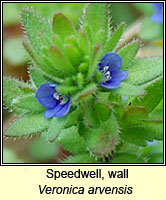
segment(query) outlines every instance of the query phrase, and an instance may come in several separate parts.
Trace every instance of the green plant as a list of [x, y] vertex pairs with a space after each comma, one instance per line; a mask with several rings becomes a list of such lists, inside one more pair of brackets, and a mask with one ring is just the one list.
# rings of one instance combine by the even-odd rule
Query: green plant
[[[65, 149], [73, 154], [62, 162], [69, 163], [146, 163], [150, 159], [156, 161], [150, 157], [149, 159], [143, 152], [148, 140], [150, 141], [163, 139], [163, 121], [162, 116], [163, 81], [162, 77], [163, 65], [162, 57], [136, 58], [135, 57], [139, 49], [139, 42], [134, 40], [117, 51], [116, 47], [119, 43], [126, 25], [122, 22], [115, 31], [112, 31], [111, 24], [111, 11], [109, 3], [91, 3], [86, 6], [84, 14], [82, 18], [80, 27], [77, 31], [68, 18], [61, 13], [56, 13], [51, 24], [32, 9], [28, 8], [24, 8], [21, 13], [22, 23], [28, 37], [23, 42], [24, 46], [32, 60], [29, 70], [31, 81], [27, 83], [8, 77], [4, 77], [3, 82], [4, 95], [3, 98], [7, 107], [17, 114], [18, 118], [9, 126], [5, 133], [8, 137], [22, 137], [34, 134], [44, 133], [48, 142], [53, 142], [62, 144]], [[116, 80], [111, 73], [109, 79], [105, 79], [106, 70], [100, 69], [100, 63], [107, 61], [105, 57], [109, 52], [118, 55], [122, 62], [118, 61], [121, 65], [120, 68], [128, 74], [123, 79], [118, 76], [118, 84], [109, 89], [102, 87], [103, 77], [105, 82]], [[51, 94], [51, 100], [53, 105], [46, 105]], [[46, 107], [50, 115], [43, 115]], [[47, 87], [41, 93], [41, 87], [45, 87], [47, 83]], [[116, 60], [112, 65], [118, 65]], [[48, 95], [47, 101], [43, 100]], [[66, 105], [65, 111], [61, 112]]]

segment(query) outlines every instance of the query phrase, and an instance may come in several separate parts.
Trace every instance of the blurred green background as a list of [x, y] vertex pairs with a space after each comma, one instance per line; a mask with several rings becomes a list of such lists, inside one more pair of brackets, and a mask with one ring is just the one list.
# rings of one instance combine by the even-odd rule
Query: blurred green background
[[[28, 81], [29, 79], [28, 73], [29, 59], [22, 45], [22, 39], [24, 36], [24, 32], [20, 20], [20, 10], [24, 7], [32, 7], [51, 22], [53, 15], [57, 12], [62, 12], [72, 21], [77, 29], [79, 28], [79, 23], [86, 3], [3, 3], [3, 74], [18, 78], [21, 80]], [[142, 29], [142, 23], [148, 21], [153, 13], [153, 10], [150, 3], [112, 3], [111, 8], [112, 22], [113, 30], [122, 22], [126, 22], [127, 33], [131, 34], [131, 37], [138, 37], [143, 40], [142, 43], [142, 47], [137, 56], [151, 56], [162, 55], [162, 26], [157, 24], [157, 28], [155, 27], [155, 32], [153, 32], [153, 37], [150, 38], [150, 29]], [[43, 136], [34, 136], [31, 138], [23, 138], [19, 139], [3, 138], [4, 149], [3, 154], [3, 163], [56, 163], [60, 161], [65, 157], [69, 155], [62, 147], [55, 144], [48, 144]], [[8, 124], [12, 122], [15, 116], [7, 110], [4, 105], [3, 115], [4, 131]], [[152, 23], [152, 29], [154, 26]]]

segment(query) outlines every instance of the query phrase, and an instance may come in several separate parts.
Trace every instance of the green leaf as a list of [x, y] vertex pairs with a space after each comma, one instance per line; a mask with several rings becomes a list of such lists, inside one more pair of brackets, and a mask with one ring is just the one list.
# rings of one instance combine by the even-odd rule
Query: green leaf
[[79, 34], [78, 37], [78, 42], [79, 48], [82, 53], [82, 54], [87, 55], [89, 55], [90, 47], [90, 46], [87, 36], [86, 32], [85, 32], [81, 30], [80, 30], [78, 34]]
[[163, 97], [163, 80], [164, 79], [160, 78], [156, 80], [149, 85], [145, 88], [145, 94], [139, 98], [135, 98], [132, 103], [132, 105], [138, 105], [136, 106], [140, 105], [146, 107], [147, 111], [150, 112], [156, 108], [162, 99]]
[[99, 128], [95, 129], [89, 129], [85, 132], [83, 136], [86, 144], [90, 153], [96, 156], [101, 157], [106, 155], [110, 153], [114, 149], [117, 144], [119, 140], [119, 128], [118, 123], [114, 115], [112, 114], [109, 119], [101, 124]]
[[147, 157], [148, 162], [146, 163], [163, 163], [163, 141], [156, 141], [156, 143], [152, 145], [142, 148], [141, 151], [142, 155]]
[[116, 155], [116, 157], [111, 160], [111, 163], [145, 163], [145, 161], [142, 157], [138, 157], [136, 154], [130, 153], [120, 153]]
[[19, 97], [23, 96], [27, 94], [31, 94], [35, 92], [34, 88], [29, 84], [24, 82], [22, 82], [18, 80], [13, 78], [13, 79], [4, 76], [3, 79], [3, 99], [4, 103], [8, 108], [12, 110], [17, 114], [24, 114], [25, 112], [26, 111], [20, 108], [15, 105], [13, 105], [13, 100]]
[[29, 72], [30, 74], [31, 81], [36, 88], [37, 88], [41, 85], [47, 82], [51, 82], [51, 80], [47, 77], [39, 70], [35, 68], [31, 68]]
[[24, 109], [31, 113], [40, 113], [45, 111], [45, 108], [42, 106], [40, 104], [35, 97], [35, 94], [30, 94], [28, 95], [22, 96], [15, 99], [13, 99], [12, 104], [13, 106], [17, 106], [19, 108]]
[[121, 56], [122, 60], [122, 70], [124, 70], [128, 69], [128, 67], [131, 63], [131, 62], [135, 57], [139, 49], [139, 43], [136, 41], [133, 42], [125, 46], [118, 51], [118, 54]]
[[148, 113], [146, 109], [144, 107], [140, 106], [131, 106], [133, 107], [129, 107], [124, 111], [123, 116], [123, 120], [131, 121], [132, 120], [139, 120], [144, 119], [148, 117]]
[[79, 135], [78, 130], [79, 129], [75, 126], [71, 126], [73, 127], [67, 129], [63, 129], [58, 137], [56, 142], [57, 142], [63, 145], [64, 148], [68, 151], [75, 154], [79, 154], [86, 153], [87, 151], [85, 143], [83, 137]]
[[[89, 26], [92, 36], [93, 44], [100, 43], [102, 46], [106, 42], [110, 34], [110, 4], [106, 3], [89, 3], [86, 8], [83, 21], [83, 27], [86, 27], [87, 24]], [[89, 36], [88, 32], [84, 29], [88, 36]]]
[[47, 129], [49, 125], [49, 120], [45, 118], [44, 118], [42, 114], [31, 114], [29, 115], [24, 116], [26, 117], [22, 117], [14, 121], [5, 132], [6, 135], [9, 136], [17, 137], [24, 136], [28, 136], [30, 135], [39, 133]]
[[70, 35], [74, 35], [75, 34], [75, 30], [72, 24], [68, 18], [61, 13], [57, 13], [54, 15], [53, 22], [53, 31], [55, 35], [59, 35], [61, 38], [63, 42], [65, 38]]
[[79, 154], [81, 155], [70, 156], [61, 163], [97, 163], [97, 162], [92, 156], [91, 158], [89, 154]]
[[154, 139], [158, 140], [162, 140], [163, 138], [163, 126], [162, 122], [156, 122], [153, 120], [148, 120], [144, 121], [140, 121], [134, 122], [126, 123], [126, 121], [123, 122], [123, 130], [121, 136], [121, 137], [123, 140], [128, 142], [134, 144], [142, 146], [146, 146], [146, 140], [153, 141]]
[[159, 39], [162, 39], [163, 37], [163, 25], [159, 23], [155, 22], [154, 22], [149, 18], [151, 17], [148, 17], [144, 19], [141, 25], [140, 35], [139, 35], [141, 39], [147, 41], [151, 41]]
[[141, 95], [143, 92], [143, 87], [139, 86], [135, 86], [130, 84], [126, 82], [121, 82], [120, 86], [119, 87], [119, 88], [112, 90], [115, 92], [120, 95], [125, 96], [134, 96]]
[[100, 61], [101, 57], [101, 46], [97, 44], [98, 45], [95, 45], [92, 56], [91, 55], [91, 59], [88, 72], [88, 78], [91, 78], [95, 73], [97, 69], [99, 61]]
[[82, 56], [77, 48], [70, 44], [66, 44], [64, 47], [65, 54], [69, 60], [73, 67], [74, 66], [77, 70], [78, 68], [78, 67], [82, 60]]
[[75, 103], [73, 102], [83, 101], [88, 98], [91, 97], [91, 96], [96, 90], [97, 89], [96, 84], [90, 83], [92, 84], [87, 85], [83, 90], [79, 92], [75, 95], [72, 97], [72, 102]]
[[97, 116], [95, 110], [94, 106], [94, 102], [93, 101], [89, 101], [91, 102], [86, 103], [85, 108], [84, 107], [85, 111], [84, 122], [87, 127], [94, 128], [98, 128], [100, 125], [100, 121], [98, 115]]
[[59, 73], [58, 72], [58, 76], [62, 76], [63, 77], [64, 75], [68, 75], [70, 72], [70, 74], [76, 71], [75, 70], [74, 68], [62, 53], [57, 47], [53, 46], [50, 49], [50, 55], [53, 66]]
[[47, 134], [47, 138], [50, 142], [54, 142], [52, 141], [56, 140], [60, 133], [62, 129], [63, 127], [64, 129], [65, 123], [65, 118], [61, 118], [53, 117], [51, 120]]
[[87, 126], [88, 127], [93, 128], [97, 128], [101, 125], [99, 124], [109, 119], [111, 111], [110, 110], [107, 106], [100, 103], [94, 103], [94, 100], [93, 100], [89, 102], [85, 105], [85, 112], [84, 121]]
[[105, 53], [107, 53], [113, 51], [116, 46], [118, 43], [123, 33], [125, 25], [124, 23], [121, 23], [119, 26], [112, 35], [110, 39], [106, 45], [105, 49]]
[[136, 85], [141, 85], [149, 82], [152, 81], [162, 75], [163, 71], [163, 61], [162, 57], [152, 57], [148, 58], [138, 58], [133, 61], [127, 70], [129, 74], [129, 77], [125, 80], [130, 83]]
[[40, 68], [45, 75], [51, 78], [51, 79], [56, 81], [59, 82], [59, 80], [57, 81], [58, 72], [53, 67], [49, 57], [48, 56], [48, 52], [46, 53], [47, 55], [47, 57], [43, 51], [42, 53], [43, 46], [40, 50], [36, 50], [35, 47], [34, 49], [30, 43], [24, 40], [23, 43], [24, 47], [28, 53], [29, 55], [32, 60], [33, 65], [36, 67]]
[[21, 12], [21, 15], [22, 23], [25, 29], [29, 39], [31, 43], [34, 48], [39, 50], [40, 51], [42, 46], [47, 46], [48, 48], [51, 46], [52, 40], [52, 31], [51, 26], [48, 22], [32, 9], [28, 8], [23, 8]]

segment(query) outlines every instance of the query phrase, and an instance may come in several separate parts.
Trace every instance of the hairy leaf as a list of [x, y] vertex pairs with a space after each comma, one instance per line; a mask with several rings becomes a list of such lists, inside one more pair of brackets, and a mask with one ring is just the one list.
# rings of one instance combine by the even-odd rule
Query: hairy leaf
[[133, 42], [125, 46], [118, 51], [118, 54], [121, 56], [122, 60], [122, 69], [124, 70], [128, 69], [128, 67], [131, 63], [131, 62], [135, 57], [139, 49], [139, 43], [136, 41]]
[[75, 30], [72, 24], [68, 18], [61, 13], [57, 13], [54, 15], [53, 22], [53, 30], [54, 34], [60, 36], [62, 40], [63, 42], [65, 38], [70, 35], [74, 35], [75, 34]]
[[34, 93], [35, 90], [34, 89], [30, 84], [23, 82], [20, 81], [16, 79], [12, 79], [4, 76], [3, 79], [3, 101], [6, 106], [10, 109], [12, 110], [17, 114], [24, 114], [25, 112], [25, 110], [20, 108], [13, 104], [14, 99], [18, 98], [19, 97], [23, 96], [27, 94], [31, 94]]
[[58, 138], [57, 137], [57, 142], [63, 145], [64, 148], [70, 152], [76, 154], [81, 154], [87, 152], [86, 146], [84, 141], [82, 137], [83, 136], [80, 136], [78, 132], [78, 128], [75, 126], [70, 127], [72, 128], [64, 129], [62, 130]]
[[146, 107], [147, 111], [150, 112], [155, 109], [162, 99], [163, 97], [163, 79], [161, 78], [153, 82], [145, 88], [145, 93], [142, 97], [138, 99], [139, 98], [135, 98], [132, 103], [132, 105], [140, 105]]
[[91, 158], [89, 154], [79, 154], [81, 155], [70, 156], [65, 160], [61, 163], [97, 163], [97, 162], [92, 156]]
[[[93, 43], [94, 44], [99, 42], [100, 43], [103, 45], [107, 40], [110, 35], [110, 4], [106, 3], [89, 3], [86, 8], [83, 21], [83, 26], [84, 28], [87, 24], [89, 26], [91, 33], [93, 37], [91, 38]], [[89, 36], [88, 32], [85, 30], [86, 31], [88, 36]]]
[[124, 23], [120, 24], [119, 26], [112, 35], [110, 39], [106, 45], [105, 49], [105, 53], [112, 52], [118, 43], [123, 33], [125, 25]]
[[24, 116], [26, 117], [22, 117], [18, 119], [13, 123], [9, 126], [5, 132], [6, 135], [9, 136], [17, 137], [24, 136], [28, 136], [33, 134], [40, 133], [45, 130], [48, 129], [49, 124], [49, 120], [45, 118], [44, 118], [42, 114], [33, 114], [28, 115]]
[[126, 81], [132, 83], [130, 84], [139, 85], [145, 84], [151, 81], [152, 81], [162, 75], [163, 71], [163, 61], [162, 57], [151, 57], [149, 58], [138, 58], [133, 61], [127, 70], [129, 74], [129, 76], [126, 80]]

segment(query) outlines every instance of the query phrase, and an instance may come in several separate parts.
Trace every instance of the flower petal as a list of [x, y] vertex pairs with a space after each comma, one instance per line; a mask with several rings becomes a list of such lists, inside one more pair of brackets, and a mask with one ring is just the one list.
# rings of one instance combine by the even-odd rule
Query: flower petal
[[101, 85], [106, 88], [110, 89], [114, 89], [118, 87], [119, 87], [120, 84], [122, 80], [126, 79], [128, 76], [128, 72], [124, 71], [121, 71], [120, 69], [120, 71], [116, 73], [114, 72], [112, 76], [112, 79], [109, 81], [104, 82], [100, 82]]
[[121, 82], [120, 81], [114, 82], [111, 81], [107, 82], [100, 82], [100, 84], [104, 87], [109, 89], [113, 89], [118, 88]]
[[112, 79], [110, 79], [114, 82], [115, 80], [115, 82], [119, 80], [120, 81], [121, 81], [127, 78], [128, 76], [128, 72], [120, 70], [120, 71], [116, 73], [112, 72], [111, 76], [112, 74]]
[[56, 115], [57, 112], [61, 107], [59, 104], [53, 108], [49, 108], [45, 111], [44, 116], [46, 118], [50, 118]]
[[71, 104], [70, 99], [66, 102], [68, 103], [63, 104], [59, 104], [55, 107], [50, 109], [47, 109], [44, 114], [45, 119], [46, 118], [57, 117], [61, 117], [65, 116], [68, 112], [70, 108]]
[[111, 53], [108, 53], [102, 58], [100, 63], [99, 64], [99, 68], [101, 71], [103, 67], [108, 66], [109, 66], [109, 70], [110, 72], [112, 71], [116, 71], [120, 70], [122, 64], [122, 60], [120, 55], [114, 52], [109, 52]]
[[38, 89], [36, 93], [36, 97], [40, 104], [45, 107], [48, 108], [52, 108], [56, 106], [58, 102], [53, 96], [53, 94], [54, 94], [56, 90], [56, 86], [50, 83], [46, 83], [42, 85], [38, 88]]
[[70, 98], [67, 102], [68, 103], [63, 104], [60, 109], [61, 110], [58, 110], [57, 114], [56, 112], [56, 117], [62, 117], [66, 115], [69, 111], [71, 104]]

